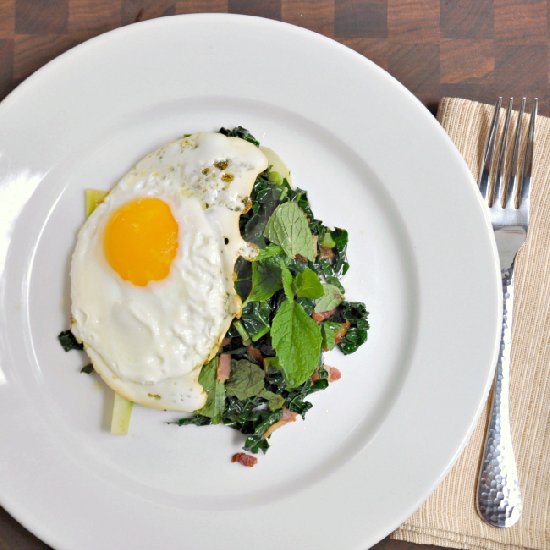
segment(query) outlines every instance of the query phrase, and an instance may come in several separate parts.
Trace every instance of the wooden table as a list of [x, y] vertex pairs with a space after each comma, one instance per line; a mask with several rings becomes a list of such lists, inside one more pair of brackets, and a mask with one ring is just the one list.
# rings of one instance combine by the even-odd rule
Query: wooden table
[[[80, 0], [0, 0], [0, 99], [34, 71], [59, 54], [88, 38], [123, 25], [160, 16], [198, 12], [227, 12], [259, 15], [300, 25], [334, 38], [370, 58], [397, 78], [435, 113], [441, 96], [458, 96], [493, 103], [498, 95], [540, 97], [542, 114], [550, 114], [550, 0]], [[13, 520], [0, 507], [0, 550], [15, 549], [30, 550], [49, 548]], [[427, 550], [432, 547], [386, 540], [375, 546], [377, 550]]]

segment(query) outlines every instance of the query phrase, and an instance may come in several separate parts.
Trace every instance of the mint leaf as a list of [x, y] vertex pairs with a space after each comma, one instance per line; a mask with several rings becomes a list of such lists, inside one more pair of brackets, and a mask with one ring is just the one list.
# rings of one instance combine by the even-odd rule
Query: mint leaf
[[212, 423], [216, 424], [221, 422], [222, 417], [225, 407], [225, 388], [224, 383], [217, 381], [218, 356], [210, 361], [210, 362], [203, 366], [199, 375], [198, 382], [202, 385], [204, 390], [207, 394], [207, 400], [205, 405], [197, 412], [202, 415], [211, 419]]
[[254, 302], [262, 302], [268, 300], [276, 292], [282, 288], [281, 269], [279, 260], [275, 257], [270, 257], [260, 260], [256, 260], [252, 265], [252, 289], [245, 303]]
[[263, 390], [259, 395], [263, 398], [267, 400], [270, 411], [275, 411], [282, 408], [286, 400], [280, 395], [268, 390]]
[[262, 260], [280, 255], [284, 253], [283, 248], [278, 245], [271, 243], [264, 248], [260, 250], [256, 258], [257, 261]]
[[285, 253], [291, 258], [301, 255], [309, 260], [313, 261], [315, 256], [314, 253], [313, 236], [309, 227], [308, 220], [305, 214], [295, 202], [287, 202], [279, 205], [270, 217], [264, 234], [271, 242], [281, 246]]
[[285, 265], [281, 265], [281, 269], [282, 283], [286, 298], [290, 301], [294, 301], [294, 295], [292, 275], [289, 269]]
[[335, 347], [336, 343], [336, 335], [341, 328], [342, 328], [342, 324], [328, 321], [326, 321], [321, 324], [321, 330], [323, 341], [323, 349], [330, 351]]
[[324, 284], [323, 287], [323, 295], [316, 301], [315, 308], [315, 312], [320, 313], [332, 310], [342, 303], [343, 297], [340, 290], [337, 286], [330, 284]]
[[317, 274], [311, 268], [307, 268], [302, 272], [298, 273], [295, 283], [297, 296], [305, 298], [319, 298], [323, 296], [324, 290], [319, 278]]
[[287, 300], [281, 304], [273, 321], [271, 329], [272, 344], [275, 350], [289, 387], [293, 388], [302, 384], [312, 375], [319, 361], [322, 337], [319, 326], [307, 314], [299, 303]]
[[245, 359], [241, 359], [232, 367], [230, 377], [226, 383], [226, 394], [229, 396], [234, 396], [243, 401], [251, 397], [258, 396], [264, 391], [264, 372], [262, 368]]

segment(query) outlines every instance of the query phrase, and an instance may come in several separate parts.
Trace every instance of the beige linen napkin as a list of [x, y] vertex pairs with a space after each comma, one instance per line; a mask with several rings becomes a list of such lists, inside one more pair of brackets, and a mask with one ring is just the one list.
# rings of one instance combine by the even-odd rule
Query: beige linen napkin
[[[515, 307], [513, 331], [511, 390], [512, 435], [524, 501], [523, 516], [514, 527], [507, 529], [492, 528], [477, 516], [475, 505], [476, 482], [487, 418], [487, 405], [466, 448], [444, 481], [417, 512], [392, 534], [392, 538], [418, 543], [473, 550], [531, 549], [550, 550], [550, 119], [539, 115], [536, 127], [534, 169], [528, 239], [517, 261]], [[483, 146], [494, 107], [462, 99], [444, 98], [439, 108], [438, 119], [465, 159], [477, 180]]]

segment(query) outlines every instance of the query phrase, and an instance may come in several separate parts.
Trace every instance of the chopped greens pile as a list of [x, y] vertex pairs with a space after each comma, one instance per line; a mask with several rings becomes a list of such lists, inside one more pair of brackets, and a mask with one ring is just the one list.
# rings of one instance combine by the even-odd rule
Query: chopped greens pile
[[[178, 424], [206, 425], [222, 423], [247, 435], [243, 449], [255, 453], [268, 450], [271, 427], [288, 421], [289, 415], [304, 417], [312, 405], [306, 398], [315, 391], [325, 389], [329, 384], [329, 369], [324, 367], [322, 352], [338, 347], [344, 354], [351, 354], [366, 341], [369, 327], [365, 305], [358, 302], [347, 302], [341, 280], [349, 267], [346, 257], [348, 234], [344, 229], [330, 229], [314, 217], [305, 190], [291, 188], [289, 182], [278, 173], [268, 169], [257, 176], [251, 196], [252, 208], [239, 219], [243, 240], [257, 244], [260, 252], [253, 262], [241, 258], [237, 259], [235, 289], [243, 300], [242, 317], [233, 321], [218, 355], [202, 369], [198, 380], [208, 395], [206, 405], [190, 417], [179, 419]], [[259, 142], [245, 129], [240, 126], [230, 130], [221, 127], [220, 132], [228, 136], [238, 136], [259, 147]], [[228, 361], [230, 356], [230, 371], [223, 374], [219, 363]]]

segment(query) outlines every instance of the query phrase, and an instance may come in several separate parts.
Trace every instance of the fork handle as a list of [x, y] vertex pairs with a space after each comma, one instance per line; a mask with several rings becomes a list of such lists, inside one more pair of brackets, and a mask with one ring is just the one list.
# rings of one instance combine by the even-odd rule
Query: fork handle
[[500, 349], [496, 369], [489, 423], [487, 431], [477, 490], [477, 506], [480, 516], [491, 525], [500, 528], [513, 526], [521, 516], [522, 501], [511, 437], [509, 406], [509, 392], [513, 303], [514, 299], [514, 261], [510, 268], [501, 270], [503, 295], [503, 313]]

